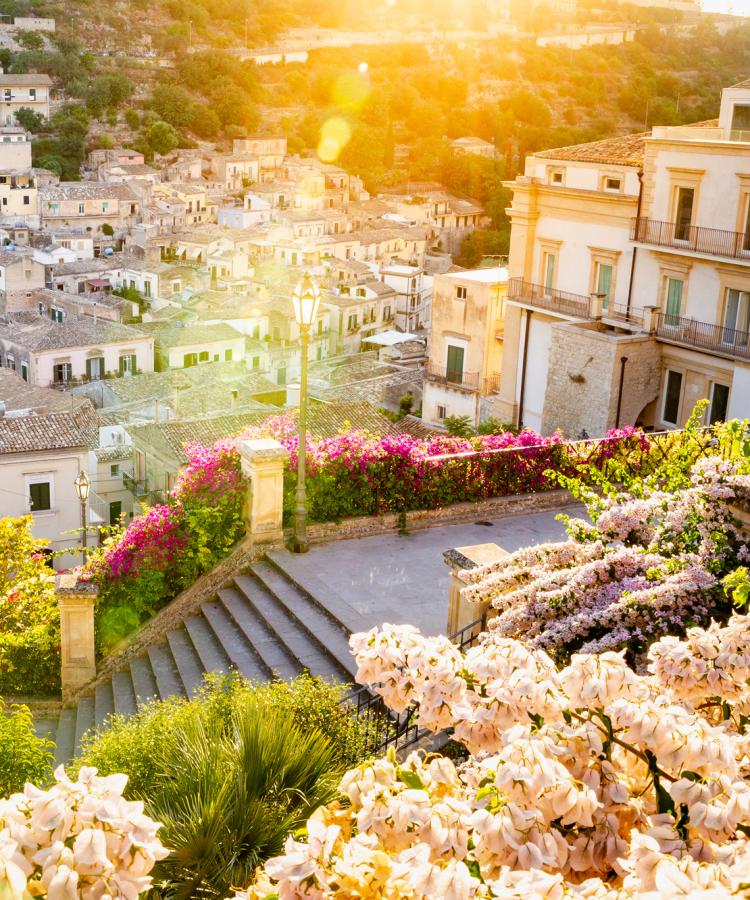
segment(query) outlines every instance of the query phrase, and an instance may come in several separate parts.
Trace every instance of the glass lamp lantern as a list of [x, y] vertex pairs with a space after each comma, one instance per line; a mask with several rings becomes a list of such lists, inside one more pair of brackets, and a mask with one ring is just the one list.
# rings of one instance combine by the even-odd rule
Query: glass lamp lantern
[[306, 272], [293, 291], [292, 297], [295, 320], [302, 328], [310, 328], [316, 319], [320, 301], [320, 289], [310, 274]]

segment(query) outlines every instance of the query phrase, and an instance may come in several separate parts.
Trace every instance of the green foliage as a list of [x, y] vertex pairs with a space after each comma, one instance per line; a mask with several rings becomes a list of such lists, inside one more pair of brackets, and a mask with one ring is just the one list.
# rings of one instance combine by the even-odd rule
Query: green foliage
[[442, 421], [445, 427], [449, 436], [454, 437], [470, 437], [474, 432], [469, 416], [448, 416]]
[[140, 125], [140, 116], [137, 110], [129, 108], [124, 111], [125, 122], [132, 131], [136, 131]]
[[166, 122], [162, 121], [156, 121], [147, 126], [143, 132], [143, 136], [151, 152], [162, 155], [169, 154], [178, 144], [179, 140], [178, 135], [174, 128]]
[[411, 414], [413, 410], [414, 400], [412, 393], [406, 393], [399, 399], [399, 416], [402, 417]]
[[27, 706], [14, 704], [6, 706], [0, 698], [0, 796], [5, 796], [22, 790], [25, 783], [30, 782], [38, 785], [46, 780], [50, 775], [54, 761], [53, 751], [54, 745], [47, 739], [38, 737], [34, 729], [32, 714]]
[[27, 107], [22, 107], [16, 111], [15, 116], [17, 123], [27, 130], [33, 133], [37, 133], [46, 129], [46, 121], [41, 114]]
[[102, 232], [105, 236], [114, 236], [114, 228], [108, 223], [103, 223], [101, 228]]
[[26, 50], [41, 50], [44, 46], [44, 40], [42, 36], [39, 32], [31, 31], [21, 31], [16, 34], [16, 41]]
[[[50, 136], [36, 139], [31, 146], [34, 164], [55, 171], [59, 170], [60, 177], [64, 180], [78, 180], [80, 176], [80, 168], [84, 157], [86, 136], [88, 131], [89, 117], [85, 109], [74, 104], [68, 104], [53, 116], [49, 126]], [[54, 169], [49, 165], [41, 165], [42, 160], [53, 165]]]
[[31, 532], [32, 521], [30, 515], [18, 519], [0, 518], [0, 694], [31, 695], [50, 695], [59, 691], [60, 667], [60, 652], [59, 613], [54, 594], [54, 577], [41, 552], [46, 542], [34, 538]]
[[93, 116], [99, 117], [107, 108], [116, 108], [129, 98], [133, 91], [133, 85], [129, 78], [119, 72], [111, 71], [94, 77], [88, 84], [85, 93], [87, 107]]
[[747, 567], [741, 566], [725, 576], [722, 582], [726, 595], [731, 598], [735, 608], [742, 611], [746, 610], [750, 599], [750, 573]]
[[294, 681], [254, 685], [235, 674], [209, 677], [195, 700], [152, 701], [128, 719], [115, 715], [104, 730], [85, 739], [83, 752], [70, 769], [93, 764], [103, 773], [124, 772], [130, 776], [126, 796], [145, 800], [148, 813], [165, 824], [160, 838], [177, 851], [158, 868], [156, 897], [227, 897], [231, 884], [244, 884], [258, 862], [278, 852], [288, 832], [299, 826], [312, 809], [335, 796], [338, 780], [347, 767], [365, 758], [369, 736], [340, 702], [343, 690], [303, 675]]
[[503, 422], [495, 417], [490, 417], [479, 424], [476, 430], [477, 435], [488, 435], [508, 433], [518, 434], [518, 429], [513, 423]]

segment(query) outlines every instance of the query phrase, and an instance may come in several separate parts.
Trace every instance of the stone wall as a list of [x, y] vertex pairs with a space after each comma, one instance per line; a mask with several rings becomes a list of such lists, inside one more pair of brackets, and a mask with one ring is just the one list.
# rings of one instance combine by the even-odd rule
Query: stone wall
[[633, 425], [644, 408], [658, 396], [661, 378], [661, 349], [655, 340], [647, 334], [627, 334], [598, 324], [586, 325], [562, 324], [553, 325], [541, 432], [549, 434], [560, 428], [566, 436], [575, 439], [583, 429], [592, 437], [600, 437], [616, 425], [617, 403], [622, 357], [627, 357], [620, 417], [620, 426]]
[[[410, 531], [440, 526], [489, 520], [553, 509], [561, 509], [575, 502], [566, 490], [551, 490], [545, 492], [493, 498], [484, 501], [458, 503], [435, 510], [419, 510], [406, 513], [406, 529]], [[311, 544], [391, 533], [399, 530], [399, 514], [391, 513], [379, 516], [366, 516], [349, 518], [337, 523], [310, 523], [307, 529], [308, 539]]]

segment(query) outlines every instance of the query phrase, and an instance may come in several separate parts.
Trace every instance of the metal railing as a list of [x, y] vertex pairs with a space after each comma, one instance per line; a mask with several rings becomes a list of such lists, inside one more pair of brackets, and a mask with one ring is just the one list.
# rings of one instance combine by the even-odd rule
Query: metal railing
[[527, 303], [538, 308], [568, 316], [590, 319], [590, 298], [585, 295], [576, 294], [549, 288], [543, 285], [530, 282], [520, 278], [511, 278], [508, 283], [508, 299]]
[[479, 373], [454, 370], [428, 363], [425, 367], [425, 375], [428, 380], [446, 384], [459, 388], [469, 390], [477, 390], [479, 387], [480, 377]]
[[137, 479], [133, 476], [127, 473], [123, 473], [122, 476], [123, 482], [123, 486], [132, 493], [135, 497], [145, 497], [149, 492], [148, 482], [147, 479]]
[[710, 255], [750, 260], [750, 232], [737, 232], [699, 226], [684, 225], [680, 223], [660, 221], [643, 217], [632, 220], [631, 240], [642, 243], [704, 253]]
[[665, 340], [684, 345], [744, 359], [750, 359], [750, 332], [719, 325], [703, 322], [690, 318], [675, 316], [663, 313], [657, 315], [656, 336]]
[[[365, 737], [366, 746], [365, 751], [375, 755], [382, 754], [392, 746], [398, 752], [411, 746], [429, 734], [428, 730], [420, 728], [417, 722], [418, 707], [415, 703], [400, 713], [396, 713], [388, 708], [381, 697], [365, 686], [357, 689], [342, 699], [341, 704], [349, 707], [352, 715], [356, 718]], [[482, 632], [486, 630], [487, 618], [483, 615], [448, 637], [462, 652], [475, 644]]]
[[483, 391], [484, 395], [498, 393], [500, 389], [500, 374], [495, 374], [484, 379]]
[[638, 309], [629, 308], [625, 305], [622, 305], [610, 303], [603, 311], [603, 319], [622, 322], [635, 325], [642, 326], [644, 321], [643, 311]]

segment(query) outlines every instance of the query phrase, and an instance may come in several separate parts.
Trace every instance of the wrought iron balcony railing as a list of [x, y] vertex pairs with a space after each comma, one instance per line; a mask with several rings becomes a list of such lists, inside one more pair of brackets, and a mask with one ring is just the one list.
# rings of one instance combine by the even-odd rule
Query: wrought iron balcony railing
[[694, 319], [659, 313], [655, 332], [658, 338], [683, 345], [744, 359], [750, 359], [750, 332], [719, 325], [702, 322]]
[[693, 226], [672, 222], [666, 222], [642, 217], [633, 220], [631, 230], [631, 240], [650, 245], [667, 247], [735, 259], [747, 259], [750, 263], [750, 232], [737, 232], [699, 226]]
[[460, 389], [471, 390], [478, 390], [480, 379], [479, 373], [468, 372], [437, 366], [429, 362], [425, 368], [425, 376], [427, 380], [452, 386]]
[[585, 295], [581, 295], [549, 288], [543, 285], [530, 282], [520, 278], [511, 278], [508, 284], [508, 299], [523, 302], [538, 308], [568, 316], [584, 318], [590, 318], [590, 298]]

